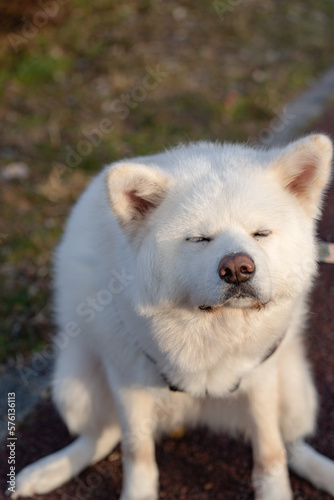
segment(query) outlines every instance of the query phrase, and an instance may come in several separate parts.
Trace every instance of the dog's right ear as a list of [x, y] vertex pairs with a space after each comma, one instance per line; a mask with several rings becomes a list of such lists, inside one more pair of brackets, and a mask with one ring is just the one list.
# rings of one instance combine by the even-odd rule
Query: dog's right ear
[[161, 204], [167, 192], [170, 180], [165, 174], [158, 170], [139, 164], [124, 162], [106, 171], [106, 181], [108, 197], [111, 207], [121, 226], [128, 235], [133, 236], [138, 227], [149, 214]]
[[274, 170], [283, 188], [296, 197], [300, 205], [306, 213], [312, 217], [317, 218], [319, 214], [323, 192], [330, 179], [333, 150], [332, 142], [326, 135], [320, 134], [312, 134], [299, 140], [293, 142], [285, 148], [280, 156], [274, 161]]

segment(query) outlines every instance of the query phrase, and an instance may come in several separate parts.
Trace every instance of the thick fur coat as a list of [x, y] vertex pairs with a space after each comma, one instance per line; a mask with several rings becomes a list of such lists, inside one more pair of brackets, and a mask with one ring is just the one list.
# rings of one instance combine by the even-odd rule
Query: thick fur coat
[[121, 441], [122, 445], [124, 478], [121, 500], [158, 500], [158, 472], [154, 456], [154, 437], [181, 424], [191, 426], [204, 423], [214, 430], [245, 434], [251, 441], [254, 459], [253, 481], [256, 500], [289, 500], [293, 498], [288, 475], [288, 467], [334, 496], [334, 463], [318, 454], [302, 440], [314, 431], [317, 407], [317, 397], [303, 347], [303, 331], [308, 309], [308, 295], [315, 279], [317, 254], [315, 224], [320, 214], [322, 197], [330, 176], [332, 142], [324, 135], [311, 135], [280, 149], [262, 150], [241, 145], [201, 143], [182, 146], [153, 156], [122, 161], [106, 167], [92, 182], [74, 207], [55, 257], [55, 306], [60, 339], [66, 335], [69, 340], [65, 349], [60, 348], [54, 374], [53, 399], [70, 432], [79, 437], [68, 447], [24, 469], [18, 476], [15, 497], [47, 492], [61, 485], [90, 464], [102, 459]]

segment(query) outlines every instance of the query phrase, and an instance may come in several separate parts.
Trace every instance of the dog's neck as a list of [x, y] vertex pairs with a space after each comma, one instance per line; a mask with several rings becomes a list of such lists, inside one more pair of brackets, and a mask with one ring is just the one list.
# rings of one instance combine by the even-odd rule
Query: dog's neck
[[[160, 376], [165, 383], [169, 390], [173, 392], [186, 392], [186, 390], [179, 387], [179, 386], [172, 384], [168, 377], [164, 372], [160, 372]], [[284, 337], [283, 336], [280, 340], [276, 341], [274, 345], [270, 349], [261, 361], [260, 365], [265, 362], [274, 355], [280, 346]], [[158, 365], [155, 359], [144, 350], [145, 349], [140, 348], [141, 350], [148, 360], [158, 368]], [[229, 391], [230, 394], [234, 393], [239, 388], [242, 379], [240, 379], [236, 385], [231, 389]]]

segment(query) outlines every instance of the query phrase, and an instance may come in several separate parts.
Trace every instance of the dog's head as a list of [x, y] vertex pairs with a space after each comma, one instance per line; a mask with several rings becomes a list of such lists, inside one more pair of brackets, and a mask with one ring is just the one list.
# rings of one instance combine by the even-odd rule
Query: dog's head
[[135, 262], [132, 270], [136, 275], [137, 306], [140, 310], [148, 314], [157, 307], [192, 308], [209, 311], [219, 307], [246, 308], [260, 308], [270, 302], [290, 300], [309, 288], [316, 270], [316, 253], [313, 222], [319, 217], [323, 191], [329, 180], [332, 151], [331, 141], [325, 135], [311, 135], [284, 148], [265, 151], [238, 145], [218, 145], [201, 143], [175, 149], [141, 163], [121, 163], [107, 170], [107, 189], [111, 207], [134, 250]]

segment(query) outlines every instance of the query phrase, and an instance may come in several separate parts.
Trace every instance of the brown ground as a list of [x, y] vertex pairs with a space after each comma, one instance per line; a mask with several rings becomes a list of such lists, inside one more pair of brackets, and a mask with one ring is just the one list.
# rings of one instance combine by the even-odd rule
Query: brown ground
[[[157, 458], [160, 470], [160, 498], [171, 500], [246, 500], [254, 498], [250, 482], [251, 468], [251, 454], [249, 446], [224, 436], [215, 436], [205, 430], [190, 433], [181, 439], [166, 438], [157, 444]], [[313, 366], [316, 383], [320, 396], [319, 430], [316, 437], [311, 441], [315, 448], [334, 460], [334, 349], [333, 345], [334, 331], [334, 312], [333, 308], [334, 288], [334, 265], [321, 264], [318, 282], [312, 297], [310, 321], [307, 335], [310, 357]], [[25, 465], [66, 445], [70, 440], [65, 428], [49, 402], [44, 402], [37, 410], [19, 429], [17, 445], [17, 470]], [[108, 459], [82, 473], [79, 477], [57, 491], [38, 498], [52, 500], [65, 500], [69, 499], [82, 500], [115, 500], [119, 497], [122, 475], [119, 448]], [[319, 231], [321, 238], [328, 241], [334, 241], [334, 185], [329, 193]], [[307, 499], [330, 500], [330, 496], [317, 491], [307, 483], [292, 475], [292, 482], [296, 500]], [[334, 135], [334, 107], [315, 128]], [[8, 466], [6, 450], [2, 449], [0, 455], [0, 490], [4, 491]], [[0, 499], [6, 498], [0, 493]]]
[[[275, 128], [291, 121], [283, 106], [306, 88], [333, 63], [334, 23], [334, 2], [327, 0], [292, 0], [288, 2], [253, 0], [168, 0], [125, 0], [0, 0], [0, 173], [0, 373], [18, 362], [23, 363], [45, 346], [53, 329], [50, 307], [51, 257], [71, 207], [92, 176], [105, 164], [124, 158], [154, 153], [184, 141], [195, 140], [255, 141]], [[73, 162], [73, 156], [107, 117], [116, 127], [93, 144]], [[24, 163], [28, 168], [28, 178], [14, 181], [3, 180], [2, 174], [12, 162]], [[146, 77], [160, 67], [156, 89], [145, 89]], [[122, 112], [115, 103], [128, 100], [130, 95], [132, 99]]]

